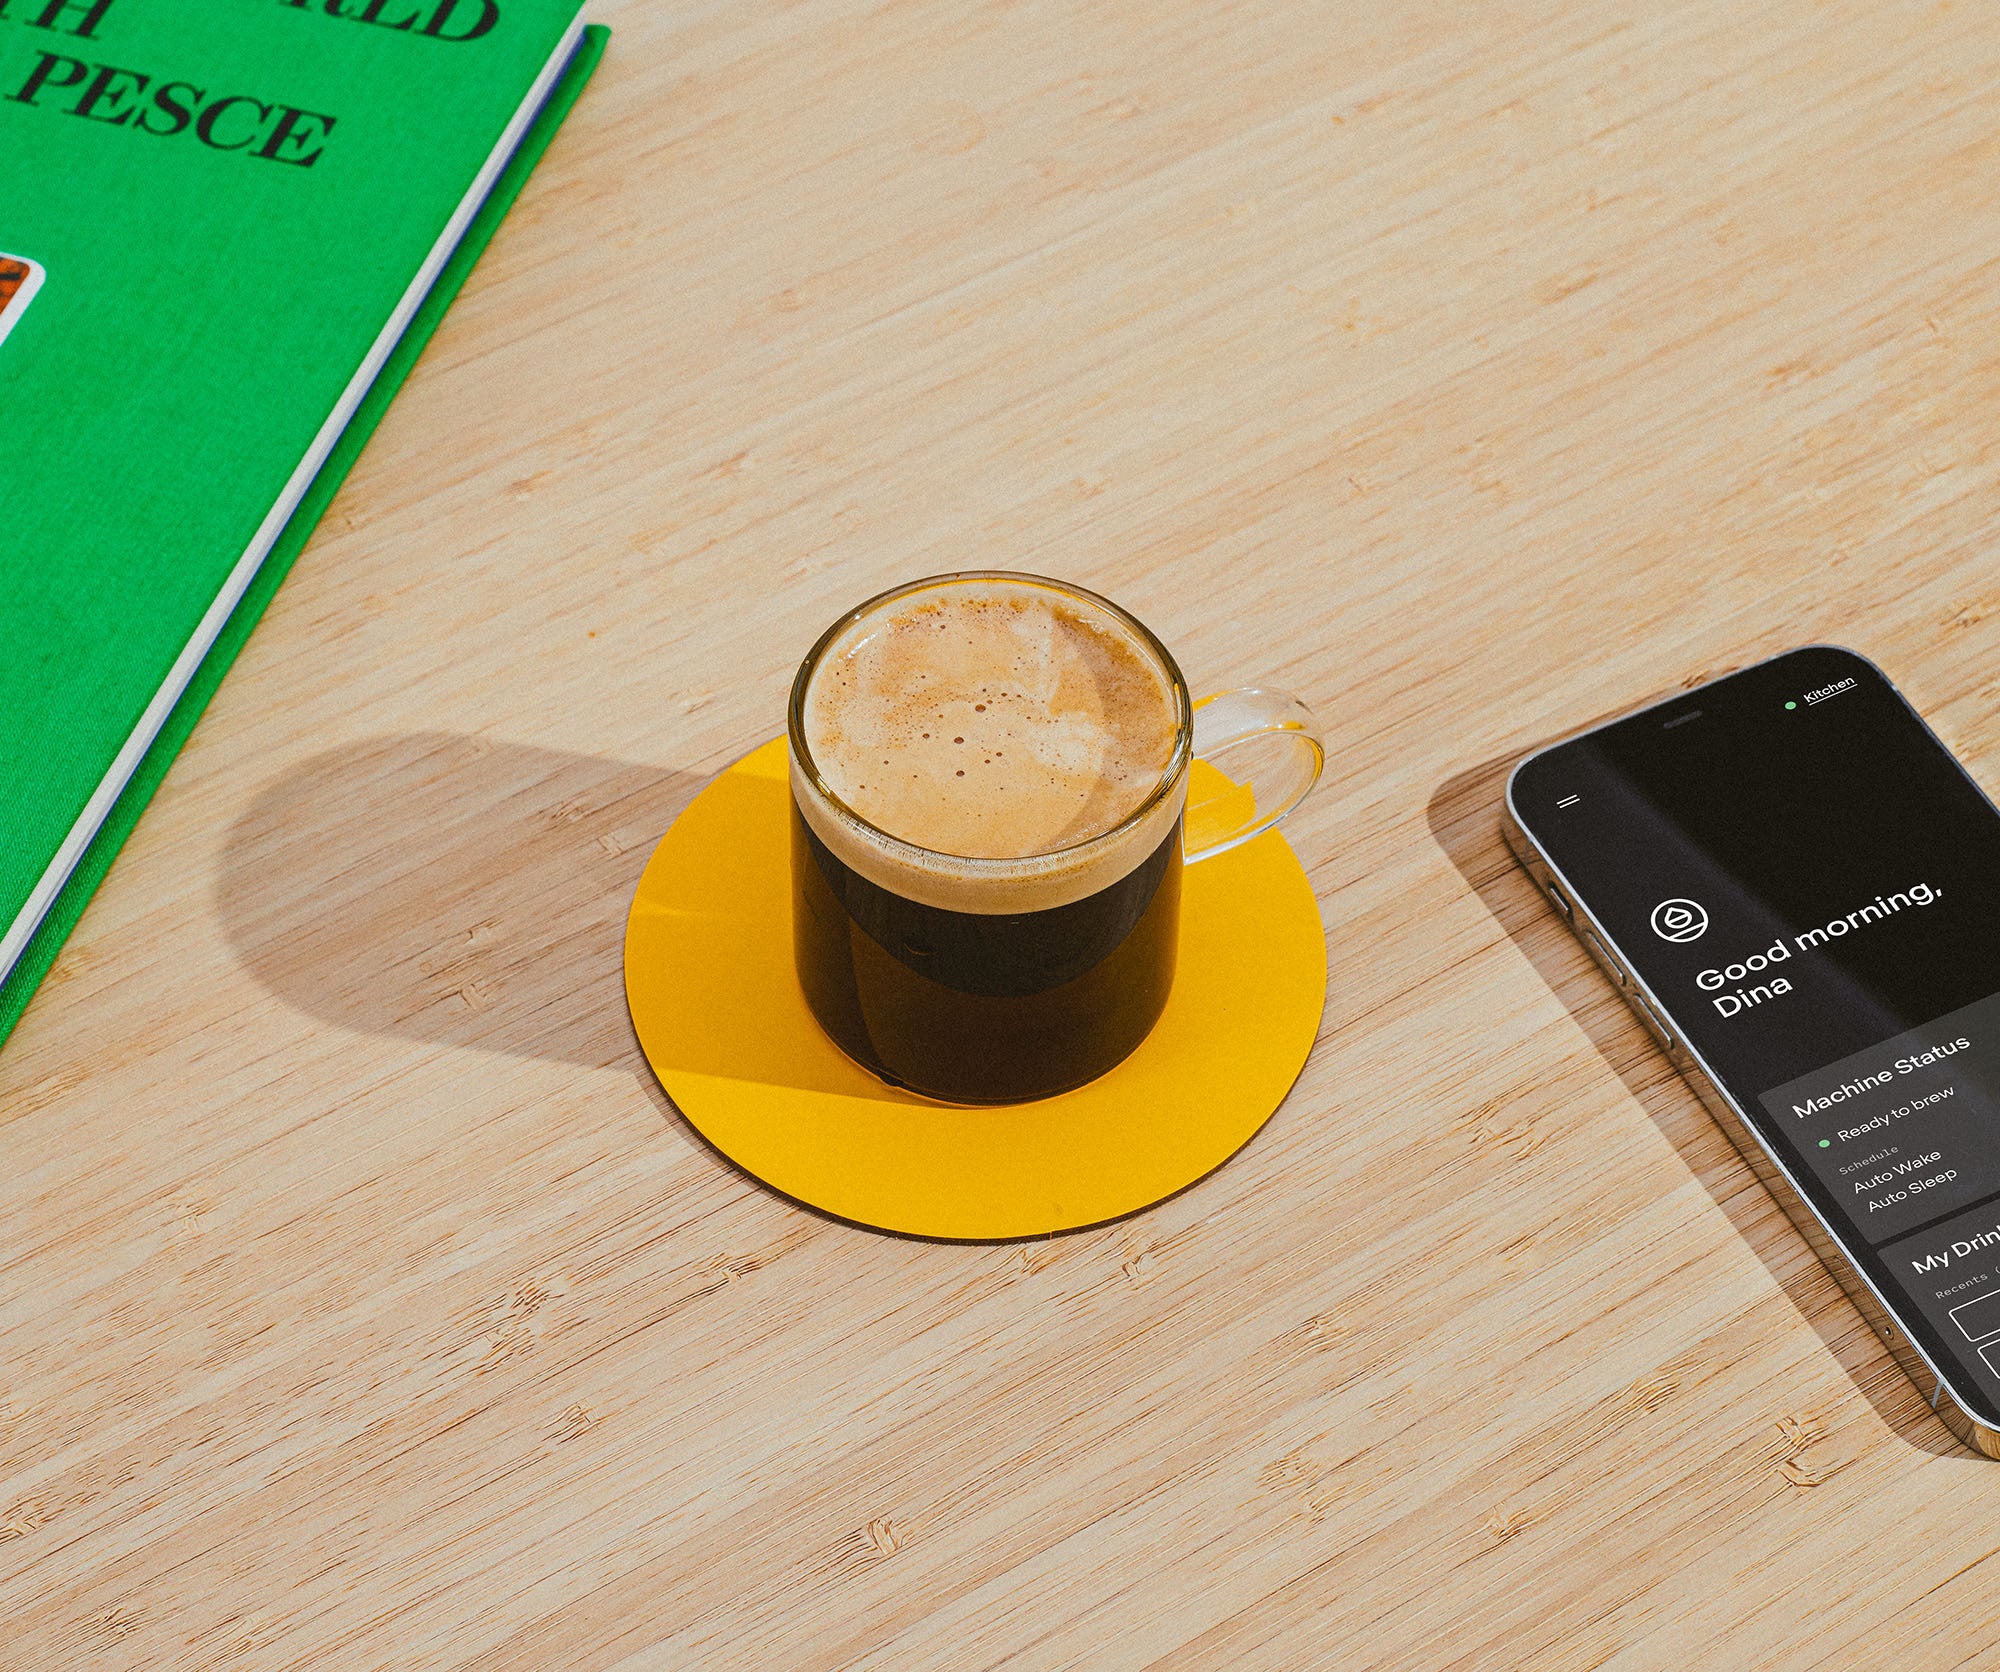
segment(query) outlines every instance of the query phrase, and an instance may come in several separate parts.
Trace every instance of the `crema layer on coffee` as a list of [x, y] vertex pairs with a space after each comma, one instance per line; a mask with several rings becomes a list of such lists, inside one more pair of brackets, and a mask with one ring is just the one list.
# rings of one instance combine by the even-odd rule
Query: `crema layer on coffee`
[[[820, 778], [837, 799], [877, 830], [924, 852], [922, 886], [906, 891], [937, 904], [977, 911], [1042, 909], [1117, 880], [1157, 847], [1178, 812], [1178, 803], [1100, 852], [1071, 852], [1113, 831], [1152, 797], [1176, 762], [1181, 717], [1175, 684], [1158, 654], [1112, 613], [1064, 591], [1027, 581], [950, 580], [891, 599], [825, 649], [804, 694], [801, 717], [806, 744]], [[888, 854], [900, 875], [912, 860], [845, 824], [830, 834], [802, 794], [801, 810], [838, 855], [871, 875]], [[1021, 862], [1021, 884], [1037, 876], [1047, 885], [992, 894], [993, 865], [955, 866], [953, 860]], [[879, 847], [873, 865], [846, 849]]]

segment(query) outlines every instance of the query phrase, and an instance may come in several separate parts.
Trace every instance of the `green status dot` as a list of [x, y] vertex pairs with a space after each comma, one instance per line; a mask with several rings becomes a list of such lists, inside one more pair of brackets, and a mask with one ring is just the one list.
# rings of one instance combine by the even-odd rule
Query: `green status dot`
[[1823, 1148], [1830, 1147], [1830, 1140], [1823, 1139], [1819, 1141], [1819, 1147]]
[[1784, 707], [1788, 710], [1792, 710], [1796, 709], [1797, 705], [1795, 701], [1787, 701]]

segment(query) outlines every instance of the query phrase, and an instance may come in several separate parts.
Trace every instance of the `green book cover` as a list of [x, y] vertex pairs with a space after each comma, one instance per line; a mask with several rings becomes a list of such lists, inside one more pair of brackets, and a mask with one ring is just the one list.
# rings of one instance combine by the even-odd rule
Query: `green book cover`
[[602, 32], [586, 43], [573, 0], [0, 0], [0, 567], [0, 978], [0, 1037], [42, 971], [97, 878], [274, 585], [356, 448], [601, 49]]

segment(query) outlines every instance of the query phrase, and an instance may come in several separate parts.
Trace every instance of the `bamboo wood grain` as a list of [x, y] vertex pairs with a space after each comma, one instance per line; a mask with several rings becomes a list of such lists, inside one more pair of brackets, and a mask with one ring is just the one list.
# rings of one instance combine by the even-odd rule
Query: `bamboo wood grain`
[[[1493, 821], [1500, 772], [1521, 748], [1705, 673], [1818, 638], [1878, 657], [1990, 785], [2000, 784], [1996, 94], [2000, 22], [1954, 0], [1418, 3], [755, 0], [680, 8], [625, 1], [606, 61], [0, 1060], [0, 1667], [586, 1669], [1822, 1668], [1983, 1664], [1993, 1651], [2000, 1469], [1960, 1454], [1502, 852]], [[897, 578], [990, 563], [1065, 574], [1120, 598], [1162, 632], [1201, 689], [1258, 678], [1297, 687], [1330, 723], [1329, 779], [1291, 828], [1328, 924], [1332, 985], [1323, 1034], [1295, 1094], [1244, 1155], [1190, 1192], [1122, 1225], [1027, 1246], [899, 1242], [818, 1218], [744, 1180], [697, 1140], [648, 1078], [621, 1009], [621, 914], [650, 845], [709, 773], [777, 730], [791, 667], [840, 608]]]

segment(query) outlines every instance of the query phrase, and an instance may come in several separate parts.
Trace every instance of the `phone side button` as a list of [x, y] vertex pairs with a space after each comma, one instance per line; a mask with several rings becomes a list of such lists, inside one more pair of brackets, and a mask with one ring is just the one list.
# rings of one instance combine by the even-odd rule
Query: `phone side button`
[[1547, 895], [1560, 916], [1566, 921], [1573, 921], [1573, 915], [1571, 906], [1560, 887], [1552, 881], [1545, 885]]
[[1580, 929], [1580, 935], [1587, 949], [1621, 988], [1627, 984], [1626, 974], [1595, 934], [1588, 929]]
[[1644, 996], [1636, 992], [1630, 994], [1636, 1012], [1666, 1051], [1672, 1054], [1677, 1048], [1677, 1043], [1671, 1031]]

